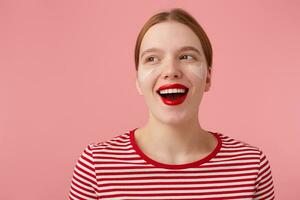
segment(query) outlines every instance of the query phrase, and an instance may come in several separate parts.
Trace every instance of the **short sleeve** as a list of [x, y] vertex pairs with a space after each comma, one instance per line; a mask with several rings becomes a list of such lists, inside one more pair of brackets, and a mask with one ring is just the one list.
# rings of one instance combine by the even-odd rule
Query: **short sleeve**
[[256, 191], [254, 195], [254, 199], [272, 200], [275, 199], [274, 189], [272, 176], [271, 169], [269, 162], [265, 154], [261, 151], [259, 167], [259, 170], [256, 182]]
[[71, 187], [69, 193], [69, 200], [97, 200], [97, 186], [96, 175], [95, 171], [93, 155], [91, 145], [88, 145], [84, 150], [78, 160], [74, 168], [71, 184]]

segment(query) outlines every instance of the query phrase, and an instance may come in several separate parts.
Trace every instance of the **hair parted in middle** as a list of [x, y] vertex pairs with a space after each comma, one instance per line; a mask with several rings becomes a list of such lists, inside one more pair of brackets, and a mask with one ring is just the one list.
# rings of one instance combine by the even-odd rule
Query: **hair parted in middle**
[[176, 8], [172, 9], [168, 12], [166, 11], [158, 13], [154, 15], [145, 23], [140, 32], [137, 38], [135, 46], [135, 65], [136, 71], [138, 70], [139, 62], [140, 47], [143, 39], [146, 33], [150, 28], [156, 24], [164, 22], [173, 21], [181, 23], [187, 26], [196, 34], [199, 39], [201, 43], [206, 60], [208, 65], [209, 70], [212, 66], [212, 59], [213, 55], [212, 48], [210, 41], [207, 35], [204, 30], [194, 17], [191, 15], [186, 11], [180, 8]]

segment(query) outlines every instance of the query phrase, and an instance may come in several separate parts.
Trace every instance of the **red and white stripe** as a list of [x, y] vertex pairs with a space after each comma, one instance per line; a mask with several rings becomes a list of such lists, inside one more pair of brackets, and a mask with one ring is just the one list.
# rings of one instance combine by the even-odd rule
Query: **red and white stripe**
[[180, 165], [170, 165], [157, 162], [146, 156], [139, 148], [135, 142], [134, 137], [134, 129], [102, 143], [88, 145], [83, 152], [78, 160], [74, 169], [69, 198], [70, 200], [87, 199], [91, 200], [100, 199], [204, 199], [208, 200], [233, 199], [264, 199], [262, 200], [274, 199], [274, 190], [270, 166], [268, 160], [261, 150], [248, 144], [241, 142], [219, 133], [213, 133], [217, 138], [219, 143], [215, 150], [205, 158], [192, 163]]

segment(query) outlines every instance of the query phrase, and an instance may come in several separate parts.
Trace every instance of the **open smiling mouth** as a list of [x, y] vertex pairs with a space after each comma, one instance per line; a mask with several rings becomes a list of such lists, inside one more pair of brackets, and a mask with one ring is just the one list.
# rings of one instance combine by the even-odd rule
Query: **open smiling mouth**
[[177, 105], [183, 103], [187, 95], [189, 89], [186, 87], [180, 84], [171, 84], [173, 85], [162, 86], [157, 92], [161, 98], [162, 101], [167, 105]]

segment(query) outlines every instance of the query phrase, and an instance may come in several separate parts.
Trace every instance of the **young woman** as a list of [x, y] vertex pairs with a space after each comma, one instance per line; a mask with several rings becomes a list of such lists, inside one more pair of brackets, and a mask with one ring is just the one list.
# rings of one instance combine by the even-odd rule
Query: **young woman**
[[144, 96], [145, 101], [149, 109], [149, 120], [143, 127], [134, 129], [119, 135], [107, 141], [88, 145], [78, 160], [74, 170], [69, 199], [265, 199], [274, 199], [274, 192], [271, 171], [268, 160], [262, 151], [257, 148], [219, 133], [211, 132], [202, 128], [198, 120], [198, 110], [204, 92], [209, 91], [212, 73], [212, 50], [210, 42], [204, 31], [194, 18], [183, 9], [174, 9], [169, 12], [158, 13], [149, 19], [141, 30], [136, 42], [135, 55], [135, 60], [137, 75], [136, 84], [139, 94]]

